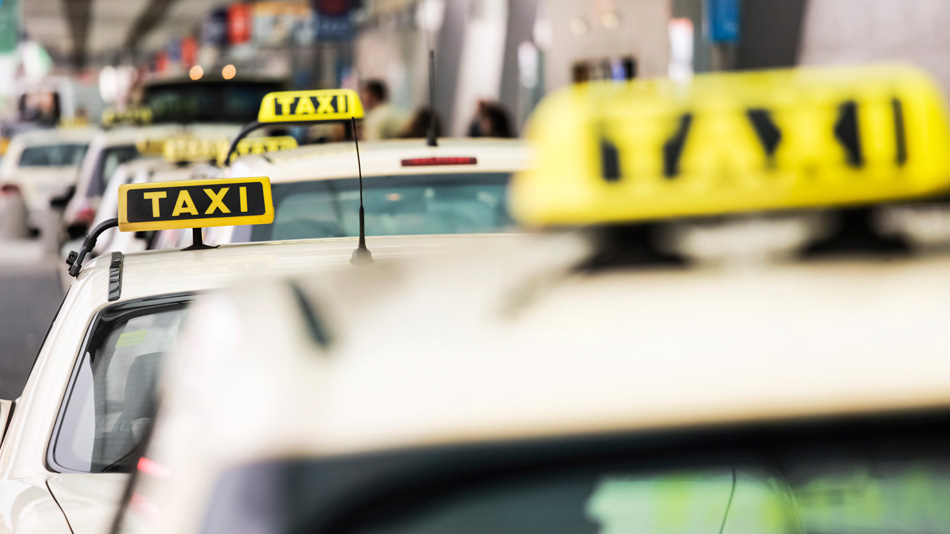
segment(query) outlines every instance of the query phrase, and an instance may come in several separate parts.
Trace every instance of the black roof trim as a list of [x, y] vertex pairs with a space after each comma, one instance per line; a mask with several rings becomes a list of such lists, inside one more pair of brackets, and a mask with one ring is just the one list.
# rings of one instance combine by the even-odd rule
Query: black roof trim
[[111, 258], [109, 272], [108, 301], [111, 302], [118, 300], [121, 295], [122, 271], [124, 255], [120, 252], [113, 252]]

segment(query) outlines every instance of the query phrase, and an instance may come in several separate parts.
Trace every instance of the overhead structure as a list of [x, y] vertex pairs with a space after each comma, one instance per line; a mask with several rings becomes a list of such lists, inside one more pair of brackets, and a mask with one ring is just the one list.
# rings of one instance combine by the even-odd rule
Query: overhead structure
[[218, 6], [220, 2], [212, 0], [21, 0], [24, 30], [29, 38], [42, 44], [58, 65], [70, 65], [75, 69], [112, 63], [129, 55], [163, 46], [170, 38], [181, 37], [182, 28], [190, 28], [208, 12]]

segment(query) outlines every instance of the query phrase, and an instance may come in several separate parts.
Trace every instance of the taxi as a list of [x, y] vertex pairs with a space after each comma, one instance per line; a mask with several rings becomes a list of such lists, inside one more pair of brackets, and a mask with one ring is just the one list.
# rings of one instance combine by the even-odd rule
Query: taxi
[[[273, 210], [268, 179], [260, 177], [128, 184], [120, 186], [118, 217], [97, 226], [70, 260], [70, 274], [76, 277], [48, 331], [20, 399], [0, 401], [0, 532], [29, 533], [105, 533], [138, 455], [138, 446], [149, 426], [153, 387], [164, 357], [175, 344], [188, 315], [188, 305], [198, 294], [223, 285], [283, 273], [308, 272], [314, 275], [335, 264], [349, 265], [358, 240], [308, 241], [209, 247], [201, 242], [200, 228], [221, 224], [247, 224], [272, 221]], [[106, 254], [84, 265], [101, 233], [116, 223], [121, 231], [133, 232], [172, 227], [191, 227], [197, 241], [185, 250]], [[374, 239], [376, 262], [385, 264], [388, 257], [434, 254], [441, 250], [478, 246], [478, 238], [448, 240], [409, 237]]]
[[[91, 223], [95, 215], [101, 198], [112, 175], [118, 166], [139, 156], [138, 146], [159, 142], [177, 134], [185, 134], [203, 137], [230, 137], [238, 131], [238, 126], [222, 124], [197, 124], [188, 126], [175, 124], [138, 124], [130, 125], [117, 121], [114, 128], [98, 133], [91, 143], [82, 163], [74, 194], [69, 201], [64, 212], [64, 225], [68, 228], [73, 227], [73, 237], [79, 237]], [[114, 120], [124, 119], [145, 121], [150, 115], [144, 114], [130, 117], [119, 115]]]
[[11, 141], [0, 165], [0, 184], [19, 188], [29, 209], [30, 223], [33, 228], [42, 228], [46, 226], [43, 217], [50, 212], [52, 199], [65, 195], [68, 189], [75, 185], [79, 166], [95, 134], [95, 130], [88, 128], [60, 128], [52, 129], [33, 130], [16, 135]]
[[[182, 345], [169, 359], [161, 383], [158, 416], [117, 522], [118, 532], [500, 532], [931, 532], [950, 521], [947, 423], [950, 418], [950, 375], [943, 321], [950, 312], [950, 254], [940, 249], [881, 255], [871, 249], [814, 259], [792, 255], [735, 265], [656, 266], [626, 256], [640, 224], [709, 218], [746, 221], [761, 214], [818, 213], [920, 206], [950, 191], [950, 126], [945, 106], [932, 81], [913, 69], [890, 66], [697, 76], [693, 87], [666, 87], [663, 82], [584, 85], [549, 97], [532, 120], [530, 136], [543, 163], [515, 179], [511, 204], [518, 219], [547, 231], [516, 250], [390, 262], [365, 272], [329, 269], [319, 277], [286, 277], [206, 295], [194, 308]], [[776, 154], [799, 142], [782, 163], [766, 161], [767, 143]], [[677, 155], [648, 134], [678, 140]], [[758, 122], [772, 125], [774, 135], [756, 136]], [[745, 146], [721, 133], [748, 133]], [[890, 143], [879, 143], [883, 124], [890, 126]], [[817, 231], [800, 240], [815, 242], [829, 237]], [[574, 127], [550, 128], [559, 118]], [[588, 228], [560, 235], [556, 228]]]
[[[421, 139], [374, 142], [343, 142], [297, 147], [280, 137], [243, 139], [239, 136], [234, 142], [234, 154], [241, 156], [223, 172], [230, 177], [269, 175], [275, 196], [275, 222], [269, 225], [215, 228], [205, 232], [208, 243], [252, 242], [312, 238], [357, 237], [359, 230], [358, 208], [361, 197], [365, 208], [365, 225], [371, 235], [481, 234], [511, 231], [515, 226], [507, 210], [507, 189], [512, 174], [528, 167], [531, 154], [523, 141], [500, 139]], [[344, 90], [272, 92], [263, 99], [257, 120], [244, 129], [249, 132], [256, 128], [282, 124], [312, 125], [332, 121], [350, 122], [363, 118], [363, 109], [356, 92]], [[156, 246], [177, 246], [188, 241], [188, 233], [168, 231], [159, 236]], [[230, 163], [232, 155], [228, 152], [221, 162]]]
[[[107, 184], [92, 224], [93, 228], [118, 213], [119, 192], [121, 185], [185, 180], [218, 178], [219, 168], [212, 164], [214, 157], [208, 148], [214, 149], [215, 154], [222, 143], [227, 144], [227, 139], [220, 137], [206, 138], [181, 134], [151, 143], [141, 143], [137, 145], [141, 157], [118, 167]], [[105, 231], [99, 238], [94, 253], [98, 255], [116, 251], [125, 253], [146, 250], [155, 232], [120, 232], [114, 229]]]

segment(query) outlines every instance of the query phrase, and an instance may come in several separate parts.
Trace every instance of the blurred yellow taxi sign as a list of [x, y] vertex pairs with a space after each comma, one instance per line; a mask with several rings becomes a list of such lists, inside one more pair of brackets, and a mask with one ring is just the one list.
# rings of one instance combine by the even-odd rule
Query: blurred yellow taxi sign
[[136, 141], [136, 148], [140, 155], [147, 156], [162, 156], [164, 153], [165, 143], [165, 139], [144, 138]]
[[363, 106], [356, 92], [348, 89], [327, 90], [290, 91], [269, 93], [263, 98], [259, 112], [258, 121], [262, 123], [283, 122], [311, 122], [336, 121], [363, 118], [364, 114]]
[[600, 224], [742, 212], [833, 207], [918, 198], [950, 190], [950, 131], [943, 97], [930, 78], [915, 68], [899, 65], [865, 67], [796, 69], [742, 73], [699, 75], [685, 84], [662, 79], [624, 83], [598, 82], [574, 86], [546, 98], [532, 118], [528, 136], [535, 150], [535, 165], [512, 182], [511, 209], [523, 224], [543, 226]]
[[[295, 138], [291, 136], [274, 136], [270, 137], [247, 138], [238, 142], [234, 153], [239, 156], [266, 153], [297, 148], [298, 144]], [[218, 154], [218, 164], [223, 165], [227, 156], [227, 152], [229, 147], [229, 143], [225, 143]]]
[[207, 161], [215, 161], [222, 149], [226, 151], [229, 141], [225, 138], [215, 139], [201, 138], [190, 136], [176, 136], [165, 140], [163, 147], [163, 155], [166, 160], [173, 163], [181, 163]]
[[102, 125], [107, 127], [119, 124], [142, 125], [151, 123], [152, 119], [152, 110], [147, 107], [139, 107], [135, 108], [129, 108], [122, 110], [117, 110], [113, 108], [108, 108], [103, 111], [101, 118]]
[[268, 177], [253, 178], [197, 180], [121, 185], [119, 192], [119, 230], [124, 231], [138, 231], [272, 223], [274, 216], [270, 184]]

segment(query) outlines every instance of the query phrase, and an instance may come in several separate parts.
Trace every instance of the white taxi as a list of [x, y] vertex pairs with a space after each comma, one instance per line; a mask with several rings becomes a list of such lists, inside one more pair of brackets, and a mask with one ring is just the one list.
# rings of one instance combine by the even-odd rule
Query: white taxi
[[[212, 164], [221, 143], [227, 144], [227, 139], [222, 137], [207, 138], [179, 134], [148, 144], [137, 145], [141, 157], [119, 166], [107, 184], [92, 224], [93, 227], [116, 215], [119, 209], [119, 190], [122, 185], [200, 179], [218, 178], [221, 170]], [[155, 232], [121, 232], [111, 229], [101, 235], [93, 252], [98, 255], [116, 251], [125, 253], [145, 250], [153, 239]], [[172, 246], [160, 246], [151, 248], [180, 248], [177, 243]]]
[[[153, 387], [164, 356], [173, 347], [187, 315], [187, 306], [196, 294], [227, 284], [280, 273], [304, 272], [317, 273], [331, 265], [348, 265], [358, 240], [351, 239], [223, 246], [215, 249], [196, 243], [187, 250], [105, 254], [83, 268], [83, 259], [95, 246], [95, 238], [88, 238], [79, 254], [71, 256], [71, 274], [78, 275], [53, 321], [20, 399], [0, 401], [0, 532], [27, 533], [105, 533], [114, 514], [130, 471], [136, 463], [139, 443], [149, 425]], [[250, 180], [197, 180], [124, 185], [119, 213], [120, 229], [131, 231], [164, 225], [199, 226], [269, 220], [272, 215], [266, 178]], [[385, 264], [388, 257], [431, 254], [462, 247], [479, 246], [477, 237], [439, 239], [435, 238], [379, 238], [373, 241], [378, 264]]]
[[[530, 152], [523, 141], [502, 139], [439, 139], [433, 142], [420, 139], [395, 141], [330, 143], [276, 151], [264, 150], [265, 138], [234, 141], [236, 149], [244, 141], [256, 141], [259, 150], [249, 145], [241, 153], [250, 154], [237, 160], [223, 173], [232, 177], [267, 175], [271, 178], [275, 205], [275, 221], [270, 225], [214, 228], [206, 232], [205, 239], [210, 243], [253, 242], [275, 240], [357, 236], [360, 228], [359, 205], [362, 193], [367, 234], [378, 235], [476, 234], [511, 231], [515, 226], [507, 210], [507, 190], [512, 174], [526, 169], [530, 162]], [[286, 123], [294, 124], [354, 120], [362, 118], [362, 107], [355, 92], [342, 90], [294, 91], [270, 94], [261, 103], [258, 126]], [[276, 113], [284, 105], [279, 102], [307, 102], [309, 98], [325, 100], [348, 111], [330, 113], [316, 104], [302, 110], [303, 104], [295, 104], [294, 112], [287, 116]], [[190, 239], [186, 232], [165, 231], [157, 240], [163, 246], [178, 246]]]
[[[725, 220], [750, 213], [846, 211], [855, 206], [872, 212], [897, 203], [923, 201], [950, 190], [949, 128], [945, 107], [933, 84], [914, 70], [892, 67], [697, 76], [694, 87], [666, 87], [655, 82], [581, 86], [551, 98], [537, 113], [532, 131], [541, 156], [555, 160], [515, 179], [515, 215], [540, 227], [591, 225], [593, 232], [569, 236], [557, 248], [532, 238], [514, 250], [389, 263], [364, 272], [342, 270], [230, 288], [198, 303], [181, 347], [170, 359], [162, 382], [159, 414], [117, 524], [120, 532], [180, 533], [701, 532], [769, 533], [942, 531], [950, 518], [947, 422], [950, 418], [950, 345], [942, 324], [950, 312], [949, 257], [946, 249], [883, 255], [871, 250], [808, 262], [793, 256], [735, 267], [703, 264], [691, 268], [645, 267], [629, 250], [640, 226], [700, 215]], [[806, 126], [844, 131], [851, 121], [854, 135], [825, 136], [832, 146], [789, 143]], [[774, 143], [783, 160], [763, 165], [764, 145]], [[671, 134], [684, 149], [671, 158], [662, 141]], [[550, 128], [554, 119], [605, 128]], [[696, 117], [696, 131], [680, 133], [684, 113]], [[876, 138], [883, 123], [892, 128], [889, 145]], [[666, 98], [676, 101], [668, 116], [657, 112]], [[800, 241], [833, 243], [817, 231]], [[722, 132], [748, 133], [744, 146]]]
[[84, 230], [93, 221], [101, 198], [111, 177], [119, 165], [139, 157], [138, 145], [161, 141], [177, 134], [184, 134], [205, 137], [230, 137], [238, 131], [239, 126], [205, 124], [186, 126], [171, 124], [159, 124], [139, 127], [122, 127], [98, 133], [92, 142], [83, 160], [74, 195], [69, 202], [63, 216], [65, 226]]
[[54, 198], [64, 196], [70, 187], [75, 185], [80, 164], [95, 134], [94, 130], [86, 128], [60, 128], [52, 129], [33, 130], [17, 135], [12, 139], [0, 165], [0, 183], [17, 186], [22, 193], [30, 212], [31, 225], [36, 228], [45, 227], [45, 221], [39, 220], [51, 210], [50, 201]]

